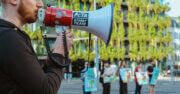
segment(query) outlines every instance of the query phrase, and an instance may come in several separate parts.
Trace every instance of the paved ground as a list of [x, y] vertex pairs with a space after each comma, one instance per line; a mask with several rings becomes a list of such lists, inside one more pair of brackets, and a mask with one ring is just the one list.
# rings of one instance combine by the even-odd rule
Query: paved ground
[[[171, 81], [170, 80], [170, 79], [163, 78], [159, 80], [156, 86], [156, 90], [155, 90], [156, 92], [154, 93], [159, 94], [180, 94], [180, 81], [177, 80], [173, 82]], [[82, 88], [81, 84], [82, 84], [80, 79], [76, 79], [78, 80], [71, 80], [69, 83], [67, 80], [63, 80], [61, 86], [60, 90], [59, 90], [58, 94], [83, 94], [82, 92]], [[113, 83], [111, 85], [111, 94], [119, 94], [119, 81], [117, 81]], [[134, 82], [130, 82], [128, 85], [128, 94], [134, 94], [135, 88], [135, 84]], [[148, 94], [148, 85], [144, 85], [142, 89], [142, 94]], [[96, 92], [91, 93], [93, 94], [102, 94], [102, 87], [100, 83], [98, 85], [98, 91]], [[177, 79], [179, 79], [178, 77]]]

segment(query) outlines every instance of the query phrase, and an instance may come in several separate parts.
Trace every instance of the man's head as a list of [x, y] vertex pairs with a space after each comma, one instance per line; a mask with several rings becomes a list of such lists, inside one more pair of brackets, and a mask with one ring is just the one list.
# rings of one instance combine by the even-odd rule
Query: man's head
[[21, 20], [24, 24], [27, 23], [32, 23], [36, 21], [37, 17], [37, 15], [38, 9], [43, 7], [43, 5], [42, 0], [1, 0], [1, 2], [3, 6], [3, 13], [6, 12], [13, 11], [16, 13], [11, 15], [16, 16], [21, 19]]
[[142, 62], [138, 62], [138, 67], [141, 68], [142, 68]]
[[105, 69], [106, 68], [107, 68], [111, 65], [109, 63], [111, 62], [107, 61], [103, 61]]
[[153, 65], [154, 67], [155, 63], [153, 59], [152, 58], [150, 61], [151, 65]]

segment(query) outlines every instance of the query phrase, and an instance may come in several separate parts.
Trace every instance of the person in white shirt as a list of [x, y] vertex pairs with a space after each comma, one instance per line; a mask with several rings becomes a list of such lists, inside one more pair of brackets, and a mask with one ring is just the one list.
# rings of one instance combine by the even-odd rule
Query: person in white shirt
[[[113, 75], [113, 71], [111, 71], [110, 64], [110, 62], [108, 61], [103, 61], [103, 68], [101, 72], [101, 78], [103, 79], [104, 76], [112, 76]], [[102, 80], [103, 89], [103, 93], [101, 94], [110, 94], [111, 83], [104, 83]]]

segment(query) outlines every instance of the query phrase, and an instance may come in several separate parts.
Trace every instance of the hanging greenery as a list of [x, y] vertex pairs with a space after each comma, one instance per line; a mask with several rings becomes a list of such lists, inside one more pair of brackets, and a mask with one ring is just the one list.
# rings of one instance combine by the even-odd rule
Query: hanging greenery
[[[172, 39], [172, 38], [169, 32], [168, 32], [171, 26], [171, 18], [164, 15], [163, 14], [164, 12], [169, 10], [168, 4], [161, 4], [156, 0], [155, 3], [149, 2], [146, 0], [126, 0], [126, 2], [123, 2], [123, 0], [96, 0], [96, 4], [98, 8], [100, 6], [104, 7], [113, 1], [114, 5], [114, 11], [113, 30], [110, 42], [108, 46], [106, 46], [99, 38], [98, 40], [99, 50], [99, 54], [101, 58], [105, 60], [109, 59], [112, 61], [116, 58], [119, 60], [124, 60], [127, 52], [130, 57], [131, 62], [132, 61], [143, 61], [148, 60], [152, 58], [160, 60], [165, 59], [170, 52], [171, 54], [173, 49], [170, 43]], [[56, 6], [60, 8], [69, 9], [77, 11], [92, 11], [94, 7], [93, 8], [94, 3], [93, 0], [43, 0], [43, 2], [50, 4], [57, 4]], [[75, 41], [74, 43], [74, 47], [70, 50], [69, 54], [72, 61], [76, 61], [78, 58], [86, 60], [88, 60], [88, 48], [89, 50], [88, 44], [89, 40], [82, 40], [80, 41]], [[31, 39], [36, 39], [38, 40], [38, 44], [44, 44], [43, 40], [40, 36], [40, 32], [39, 30], [32, 32], [28, 31], [30, 30], [24, 30], [30, 35]], [[88, 37], [89, 34], [87, 32], [83, 32], [79, 30], [73, 30], [72, 28], [71, 32], [75, 34], [74, 35], [73, 38], [76, 39], [81, 38]], [[128, 11], [127, 18], [128, 25], [128, 29], [126, 30], [124, 24], [125, 19], [124, 18], [125, 14], [122, 8], [122, 2], [127, 4]], [[93, 61], [95, 57], [95, 51], [94, 53], [95, 45], [95, 41], [92, 40], [91, 46], [90, 57], [90, 61]], [[128, 33], [126, 37], [125, 35], [127, 31], [128, 31]], [[127, 40], [129, 44], [127, 46]], [[160, 16], [161, 13], [163, 16]]]
[[[134, 0], [133, 5], [132, 4], [132, 0], [128, 0], [127, 3], [131, 6], [128, 6], [128, 10], [131, 11], [128, 13], [129, 29], [129, 36], [128, 34], [129, 40], [129, 54], [131, 59], [129, 60], [134, 61], [147, 60], [151, 58], [161, 60], [167, 57], [168, 53], [165, 48], [165, 47], [170, 49], [168, 50], [172, 50], [172, 47], [169, 45], [164, 46], [164, 44], [168, 44], [170, 43], [172, 39], [170, 33], [168, 32], [170, 27], [171, 27], [171, 18], [166, 17], [166, 15], [162, 16], [159, 15], [164, 12], [169, 10], [169, 6], [168, 8], [167, 4], [163, 5], [158, 2], [158, 0], [153, 4], [150, 2], [146, 2], [146, 0]], [[138, 13], [140, 14], [137, 14], [137, 10], [138, 8]], [[138, 45], [137, 43], [138, 41]]]

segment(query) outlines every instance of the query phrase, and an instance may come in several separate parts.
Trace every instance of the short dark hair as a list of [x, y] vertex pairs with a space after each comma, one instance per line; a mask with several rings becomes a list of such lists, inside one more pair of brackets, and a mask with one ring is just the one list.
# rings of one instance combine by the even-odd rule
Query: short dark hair
[[154, 62], [154, 59], [150, 59], [149, 62]]
[[107, 63], [110, 64], [109, 60], [103, 60], [103, 64]]
[[123, 62], [127, 63], [126, 62], [125, 60], [122, 60], [120, 64], [120, 68], [122, 66]]
[[141, 60], [140, 62], [136, 63], [139, 65], [142, 64]]

